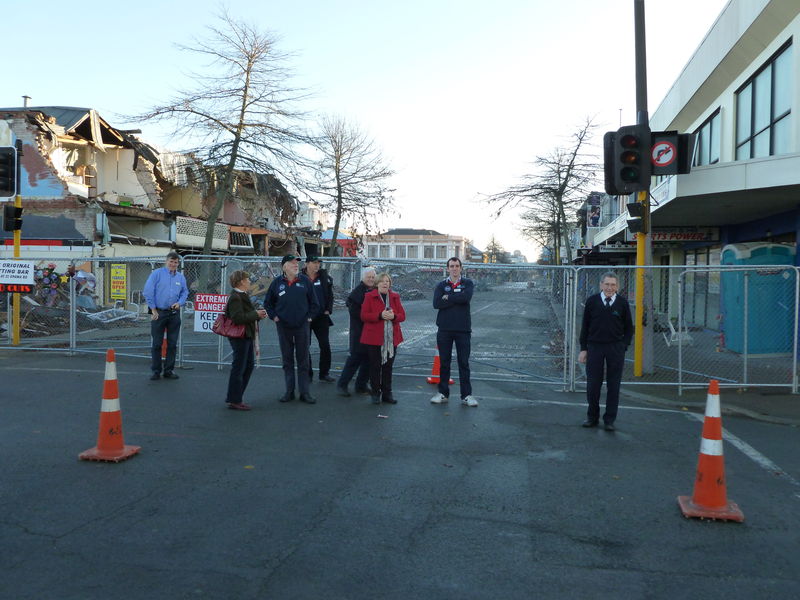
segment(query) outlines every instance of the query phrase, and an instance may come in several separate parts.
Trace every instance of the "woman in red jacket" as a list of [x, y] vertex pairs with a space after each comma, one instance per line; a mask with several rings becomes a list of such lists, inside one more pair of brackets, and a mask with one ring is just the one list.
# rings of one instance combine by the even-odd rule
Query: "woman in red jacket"
[[391, 404], [397, 403], [392, 394], [392, 369], [396, 348], [403, 340], [400, 324], [405, 320], [405, 312], [400, 301], [400, 295], [390, 290], [392, 277], [387, 273], [381, 273], [376, 280], [376, 288], [365, 295], [361, 310], [361, 318], [364, 324], [360, 342], [366, 346], [370, 364], [370, 377], [372, 404], [378, 404], [382, 401]]

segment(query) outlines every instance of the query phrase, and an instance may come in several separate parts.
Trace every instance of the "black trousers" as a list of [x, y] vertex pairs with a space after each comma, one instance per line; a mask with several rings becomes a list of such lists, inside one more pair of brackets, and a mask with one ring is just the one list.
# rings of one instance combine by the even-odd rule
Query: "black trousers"
[[282, 364], [285, 380], [286, 391], [291, 393], [295, 392], [295, 358], [297, 363], [297, 386], [301, 395], [307, 395], [309, 391], [309, 385], [310, 379], [309, 375], [310, 363], [309, 347], [310, 331], [308, 323], [295, 327], [284, 325], [282, 321], [276, 322], [278, 339], [282, 357]]
[[[323, 377], [328, 375], [331, 367], [331, 350], [329, 338], [329, 333], [331, 321], [329, 315], [322, 315], [312, 320], [310, 324], [310, 328], [317, 340], [320, 352], [319, 365], [319, 376]], [[309, 375], [313, 376], [313, 365], [309, 359]], [[311, 338], [309, 335], [309, 352], [310, 350]]]
[[369, 379], [369, 357], [366, 348], [363, 344], [356, 342], [356, 348], [351, 347], [350, 351], [342, 370], [337, 386], [341, 388], [346, 388], [355, 374], [355, 387], [356, 391], [366, 390]]
[[159, 317], [155, 320], [151, 320], [151, 335], [152, 339], [151, 354], [151, 370], [155, 373], [162, 373], [162, 367], [161, 348], [165, 330], [167, 335], [167, 344], [166, 355], [163, 365], [163, 372], [168, 373], [173, 371], [175, 365], [178, 339], [181, 325], [180, 312], [176, 310], [167, 310], [163, 311], [159, 311]]
[[592, 421], [598, 421], [600, 414], [599, 400], [604, 376], [604, 366], [607, 391], [603, 421], [607, 423], [613, 423], [617, 417], [619, 398], [620, 385], [624, 364], [624, 359], [626, 348], [624, 342], [602, 343], [590, 343], [587, 346], [586, 374], [587, 378], [587, 399], [588, 405], [587, 418]]
[[437, 342], [440, 358], [440, 382], [438, 386], [438, 392], [449, 398], [449, 383], [451, 368], [453, 344], [455, 344], [457, 355], [457, 360], [459, 375], [460, 395], [462, 399], [472, 394], [470, 375], [469, 359], [471, 348], [471, 334], [467, 332], [446, 331], [438, 330], [437, 335]]
[[[384, 363], [381, 362], [381, 346], [371, 345], [365, 345], [368, 354], [370, 367], [369, 369], [371, 392], [374, 395], [391, 393], [392, 389], [392, 369], [395, 356], [393, 356]], [[396, 356], [396, 345], [394, 349]]]
[[231, 346], [233, 355], [227, 391], [226, 402], [231, 403], [241, 403], [255, 365], [255, 353], [254, 340], [251, 338], [228, 338]]

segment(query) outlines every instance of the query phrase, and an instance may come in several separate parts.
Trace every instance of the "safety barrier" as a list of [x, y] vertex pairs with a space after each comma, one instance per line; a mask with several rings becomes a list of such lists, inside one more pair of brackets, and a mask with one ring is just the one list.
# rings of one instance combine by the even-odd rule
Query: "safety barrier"
[[[704, 386], [709, 379], [718, 379], [721, 387], [788, 387], [797, 393], [798, 275], [796, 266], [645, 266], [645, 317], [647, 324], [639, 375], [634, 375], [635, 357], [633, 346], [628, 350], [623, 385]], [[608, 267], [558, 267], [523, 264], [464, 264], [464, 275], [475, 281], [471, 362], [473, 379], [493, 382], [520, 381], [573, 391], [586, 383], [583, 367], [576, 362], [584, 301], [599, 290], [599, 279]], [[103, 353], [112, 345], [118, 355], [150, 359], [150, 317], [141, 291], [151, 271], [163, 265], [164, 257], [111, 258], [93, 257], [66, 259], [50, 256], [24, 259], [37, 265], [35, 292], [21, 297], [21, 349], [44, 351]], [[435, 284], [447, 275], [444, 261], [419, 260], [326, 258], [323, 265], [334, 279], [335, 299], [331, 337], [334, 370], [342, 366], [347, 356], [349, 318], [344, 302], [367, 264], [393, 275], [393, 289], [399, 292], [408, 316], [403, 326], [405, 341], [398, 352], [394, 372], [423, 379], [429, 376], [436, 339], [436, 313], [431, 304]], [[189, 301], [183, 311], [177, 365], [207, 364], [222, 367], [231, 361], [228, 343], [205, 328], [194, 303], [199, 294], [228, 294], [228, 274], [240, 268], [252, 273], [252, 295], [262, 302], [269, 283], [280, 270], [280, 257], [238, 256], [186, 256], [180, 265], [190, 289]], [[279, 368], [281, 362], [273, 323], [261, 322], [259, 367]], [[620, 289], [635, 309], [637, 267], [617, 267]], [[0, 296], [0, 349], [11, 349], [9, 296]], [[316, 363], [316, 343], [312, 341], [312, 360]]]

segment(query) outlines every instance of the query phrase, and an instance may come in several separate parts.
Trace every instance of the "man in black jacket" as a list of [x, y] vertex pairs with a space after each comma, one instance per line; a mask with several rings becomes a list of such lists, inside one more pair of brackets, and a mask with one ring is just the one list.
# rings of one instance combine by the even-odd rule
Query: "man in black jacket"
[[[330, 316], [333, 310], [333, 280], [328, 274], [326, 270], [321, 268], [321, 258], [313, 255], [307, 258], [305, 267], [302, 271], [311, 281], [313, 291], [319, 305], [319, 312], [312, 318], [310, 329], [317, 338], [320, 351], [319, 368], [319, 380], [325, 382], [332, 382], [336, 380], [329, 375], [331, 364], [331, 350], [329, 338], [329, 330], [333, 323]], [[313, 380], [313, 366], [309, 358], [309, 379]], [[311, 341], [309, 338], [309, 351]]]
[[365, 394], [369, 393], [367, 385], [369, 377], [369, 359], [364, 345], [360, 343], [360, 339], [363, 327], [360, 315], [365, 294], [373, 289], [376, 277], [375, 268], [369, 267], [363, 270], [361, 282], [353, 289], [347, 299], [346, 304], [349, 314], [349, 354], [337, 384], [337, 390], [341, 396], [349, 397], [348, 384], [355, 374], [356, 375], [355, 392]]
[[275, 322], [281, 351], [286, 390], [280, 401], [287, 402], [295, 398], [295, 357], [297, 362], [297, 382], [301, 401], [311, 404], [316, 403], [309, 390], [309, 358], [310, 322], [319, 309], [310, 280], [299, 272], [298, 258], [293, 255], [287, 255], [282, 258], [282, 267], [283, 275], [275, 278], [271, 283], [266, 294], [265, 307], [269, 318]]
[[633, 326], [630, 307], [626, 299], [617, 293], [618, 287], [618, 276], [612, 272], [605, 272], [601, 278], [601, 293], [589, 297], [586, 301], [579, 341], [581, 350], [577, 361], [586, 365], [588, 412], [583, 427], [594, 427], [599, 423], [600, 411], [599, 401], [605, 365], [607, 392], [604, 417], [604, 428], [608, 431], [613, 431], [618, 409], [620, 384], [624, 365], [624, 356], [633, 334]]
[[475, 285], [470, 279], [461, 277], [462, 263], [458, 257], [452, 257], [447, 262], [448, 278], [438, 283], [434, 291], [433, 306], [437, 311], [437, 346], [440, 356], [440, 377], [437, 394], [431, 398], [431, 403], [442, 404], [449, 402], [449, 383], [453, 344], [456, 348], [459, 375], [460, 393], [463, 406], [478, 407], [477, 399], [472, 394], [470, 375], [469, 358], [471, 350], [471, 310], [470, 305]]

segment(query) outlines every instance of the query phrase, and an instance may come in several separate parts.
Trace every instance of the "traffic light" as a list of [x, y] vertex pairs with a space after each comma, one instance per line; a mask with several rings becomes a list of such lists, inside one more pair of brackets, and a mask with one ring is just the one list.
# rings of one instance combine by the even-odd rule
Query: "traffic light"
[[17, 207], [13, 204], [7, 201], [4, 205], [4, 210], [3, 229], [6, 231], [14, 231], [21, 230], [22, 226], [22, 217], [23, 207]]
[[604, 137], [604, 161], [605, 191], [610, 195], [626, 195], [649, 189], [651, 174], [650, 150], [651, 146], [651, 134], [648, 124], [621, 127], [617, 132], [607, 132]]
[[640, 202], [627, 203], [628, 216], [632, 218], [627, 219], [628, 230], [633, 234], [640, 233], [649, 233], [649, 215], [645, 205]]
[[16, 194], [16, 150], [12, 147], [0, 147], [0, 197], [14, 197]]

